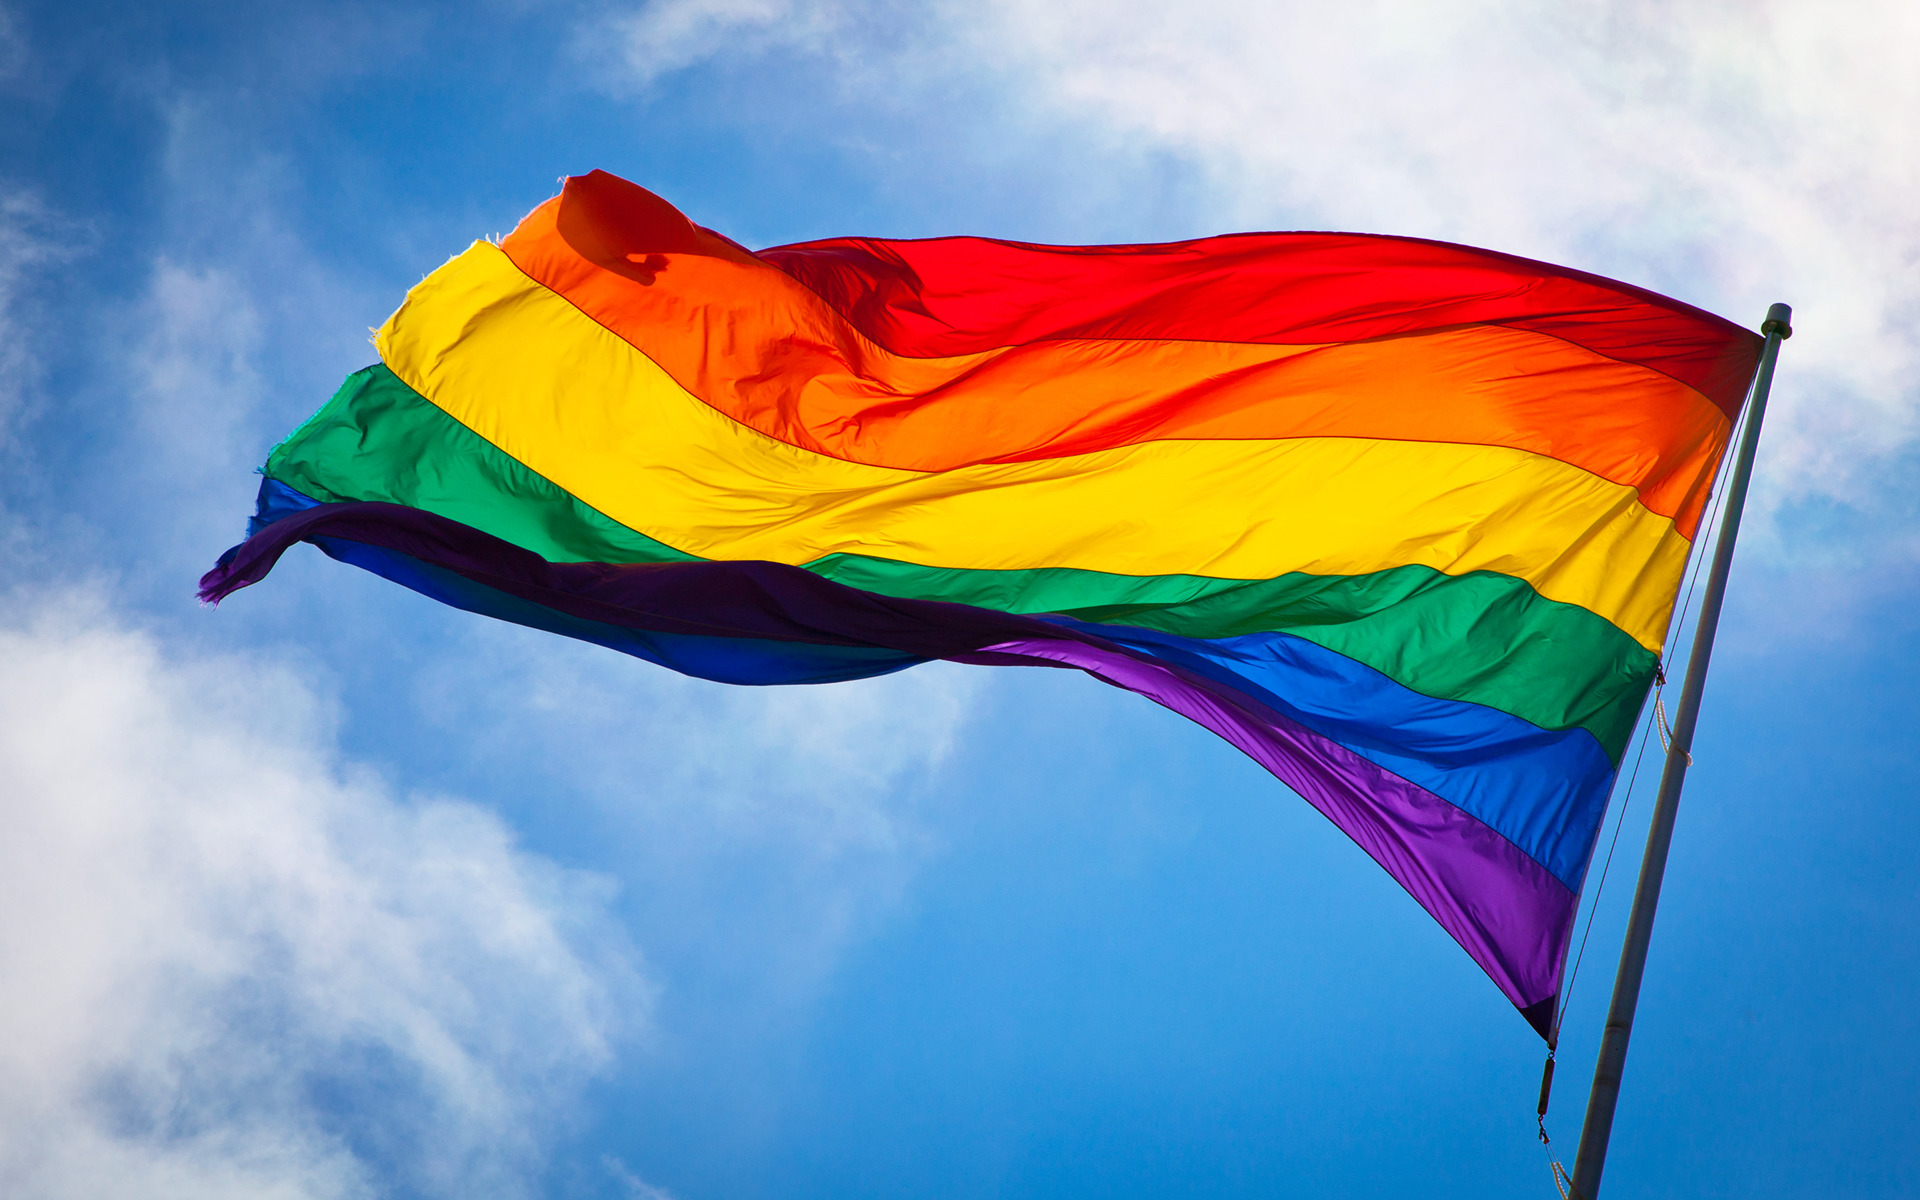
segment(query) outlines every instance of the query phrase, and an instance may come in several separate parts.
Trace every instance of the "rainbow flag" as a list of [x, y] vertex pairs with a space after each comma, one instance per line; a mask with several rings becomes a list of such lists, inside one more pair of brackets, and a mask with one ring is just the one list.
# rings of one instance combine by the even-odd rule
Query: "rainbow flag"
[[499, 243], [478, 242], [416, 286], [375, 337], [380, 357], [269, 455], [251, 533], [201, 583], [208, 601], [259, 580], [297, 540], [456, 607], [583, 639], [703, 678], [748, 685], [873, 677], [929, 660], [1076, 668], [1199, 721], [1257, 760], [1353, 838], [1426, 908], [1541, 1032], [1551, 1016], [1579, 894], [1618, 764], [1645, 698], [1711, 483], [1757, 361], [1757, 336], [1683, 304], [1601, 278], [1475, 249], [1414, 239], [1327, 233], [1248, 234], [1161, 245], [1054, 247], [961, 237], [914, 241], [844, 238], [749, 252], [629, 182], [598, 172], [573, 179]]

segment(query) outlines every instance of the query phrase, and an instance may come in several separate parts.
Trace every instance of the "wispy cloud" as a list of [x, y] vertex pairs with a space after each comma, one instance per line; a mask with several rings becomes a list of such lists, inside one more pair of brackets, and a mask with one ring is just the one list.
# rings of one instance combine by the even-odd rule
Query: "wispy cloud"
[[22, 503], [44, 490], [35, 447], [26, 433], [45, 403], [42, 387], [47, 365], [41, 354], [47, 317], [41, 286], [54, 267], [80, 256], [90, 241], [87, 230], [48, 207], [37, 193], [0, 178], [0, 562], [11, 561], [22, 571], [40, 566], [47, 538], [19, 509]]
[[[106, 426], [123, 440], [97, 448], [97, 458], [114, 461], [110, 485], [121, 490], [115, 521], [172, 580], [187, 580], [236, 537], [251, 506], [255, 471], [269, 446], [323, 400], [340, 378], [372, 357], [364, 329], [382, 309], [356, 292], [351, 275], [323, 259], [300, 237], [295, 217], [303, 185], [288, 161], [221, 116], [224, 107], [202, 96], [169, 96], [156, 101], [166, 130], [160, 173], [164, 247], [147, 261], [145, 289], [114, 323], [123, 334], [111, 365], [119, 375], [103, 404], [124, 406]], [[165, 505], [144, 509], [135, 498], [166, 497]]]
[[4, 83], [24, 72], [29, 58], [29, 46], [22, 18], [8, 6], [0, 5], [0, 83]]
[[43, 271], [75, 254], [75, 240], [84, 232], [49, 208], [35, 192], [0, 181], [0, 455], [13, 451], [19, 423], [30, 415], [30, 405], [45, 365], [33, 351], [37, 339], [30, 334], [37, 317], [33, 285]]
[[785, 1009], [810, 998], [850, 944], [882, 922], [927, 855], [938, 853], [916, 804], [977, 708], [989, 673], [942, 663], [859, 683], [779, 688], [741, 688], [694, 680], [593, 647], [522, 629], [452, 617], [462, 636], [416, 671], [416, 706], [430, 723], [466, 745], [465, 769], [545, 785], [571, 810], [541, 814], [600, 829], [630, 886], [629, 909], [654, 948], [674, 949], [688, 971], [724, 970], [737, 984], [736, 1003]]
[[603, 1158], [603, 1165], [608, 1173], [619, 1185], [624, 1195], [630, 1200], [675, 1200], [670, 1193], [645, 1181], [636, 1175], [617, 1157], [609, 1155]]
[[0, 797], [9, 834], [0, 847], [0, 1022], [0, 1191], [53, 1198], [151, 1195], [328, 1197], [366, 1195], [398, 1181], [431, 1195], [519, 1194], [583, 1083], [609, 1064], [617, 1039], [644, 1025], [647, 997], [622, 938], [604, 919], [608, 885], [524, 853], [498, 819], [460, 800], [403, 798], [333, 749], [329, 705], [295, 672], [255, 657], [183, 661], [118, 623], [86, 592], [9, 596], [0, 643]]
[[643, 89], [663, 76], [719, 55], [749, 54], [796, 48], [816, 52], [828, 48], [831, 36], [842, 27], [845, 12], [838, 3], [809, 3], [802, 0], [655, 0], [639, 6], [616, 5], [602, 10], [582, 26], [576, 43], [583, 56], [597, 67], [602, 80], [618, 92]]

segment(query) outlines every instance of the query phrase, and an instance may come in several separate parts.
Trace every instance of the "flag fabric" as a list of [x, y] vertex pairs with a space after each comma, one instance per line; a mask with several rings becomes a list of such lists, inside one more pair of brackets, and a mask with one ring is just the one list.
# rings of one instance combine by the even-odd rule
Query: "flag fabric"
[[251, 533], [201, 583], [209, 601], [256, 581], [298, 540], [453, 606], [597, 643], [697, 677], [742, 684], [827, 682], [874, 676], [930, 660], [1076, 668], [1191, 717], [1246, 752], [1330, 818], [1414, 895], [1543, 1034], [1557, 995], [1574, 914], [1614, 775], [1649, 688], [1702, 510], [1758, 357], [1759, 338], [1719, 318], [1631, 286], [1514, 257], [1432, 241], [1353, 234], [1248, 234], [1161, 245], [1054, 247], [961, 237], [906, 241], [848, 237], [749, 253], [637, 186], [598, 172], [573, 179], [499, 243], [478, 242], [416, 286], [374, 339], [380, 357], [269, 455]]

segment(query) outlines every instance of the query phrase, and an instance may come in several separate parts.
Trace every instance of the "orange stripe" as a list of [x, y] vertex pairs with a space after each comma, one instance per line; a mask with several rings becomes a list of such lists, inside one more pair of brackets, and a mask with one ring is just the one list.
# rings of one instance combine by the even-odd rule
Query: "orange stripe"
[[735, 420], [786, 443], [856, 463], [923, 471], [1080, 454], [1161, 439], [1377, 438], [1506, 446], [1552, 457], [1638, 491], [1642, 504], [1692, 537], [1728, 427], [1725, 416], [1702, 395], [1666, 376], [1537, 333], [1491, 326], [1320, 347], [1184, 341], [1048, 341], [946, 358], [909, 358], [881, 349], [801, 283], [695, 226], [664, 252], [620, 258], [587, 233], [558, 228], [559, 199], [536, 209], [500, 246], [517, 266], [654, 360], [684, 388]]

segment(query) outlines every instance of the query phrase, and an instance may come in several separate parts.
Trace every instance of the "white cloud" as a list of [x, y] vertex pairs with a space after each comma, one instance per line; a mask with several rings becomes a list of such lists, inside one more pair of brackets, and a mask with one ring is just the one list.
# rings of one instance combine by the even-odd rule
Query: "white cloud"
[[[374, 358], [365, 328], [389, 301], [369, 300], [324, 262], [293, 228], [301, 188], [283, 157], [249, 144], [244, 130], [226, 124], [219, 104], [185, 95], [158, 102], [166, 133], [162, 157], [162, 250], [147, 261], [146, 288], [109, 321], [122, 339], [105, 362], [112, 391], [101, 403], [112, 410], [118, 440], [94, 448], [90, 461], [107, 466], [93, 491], [111, 498], [111, 512], [89, 512], [170, 583], [176, 597], [244, 529], [265, 451], [323, 401], [343, 376]], [[163, 508], [144, 502], [166, 496]]]
[[[165, 478], [153, 481], [177, 496], [182, 489], [201, 493], [209, 480], [227, 484], [250, 473], [260, 455], [256, 433], [261, 399], [266, 389], [256, 364], [261, 348], [263, 319], [248, 288], [229, 268], [213, 265], [185, 265], [163, 256], [154, 263], [148, 294], [136, 317], [143, 335], [132, 359], [135, 403], [131, 407], [145, 459], [159, 464]], [[180, 506], [215, 516], [212, 503]], [[231, 527], [233, 511], [217, 514]], [[232, 487], [221, 489], [230, 505]]]
[[665, 1190], [648, 1183], [633, 1173], [619, 1158], [610, 1155], [603, 1157], [602, 1163], [607, 1172], [620, 1186], [624, 1194], [631, 1200], [674, 1200], [673, 1196]]
[[[71, 256], [73, 243], [81, 232], [49, 209], [34, 192], [0, 181], [0, 452], [15, 452], [15, 427], [26, 418], [43, 366], [33, 351], [35, 340], [29, 333], [36, 314], [32, 286], [45, 269]], [[0, 38], [6, 37], [4, 10], [0, 10]]]
[[[46, 317], [42, 286], [54, 266], [73, 259], [88, 246], [88, 232], [48, 207], [35, 192], [0, 178], [0, 562], [11, 560], [23, 567], [38, 556], [43, 539], [11, 506], [40, 487], [36, 449], [23, 434], [44, 401], [41, 389], [47, 365], [37, 351]], [[7, 36], [5, 11], [0, 9], [0, 40]]]
[[417, 670], [415, 702], [425, 719], [465, 745], [468, 768], [495, 775], [527, 770], [583, 808], [577, 817], [613, 838], [623, 877], [631, 880], [630, 909], [655, 943], [677, 945], [706, 968], [725, 958], [746, 1007], [787, 1008], [810, 1001], [849, 945], [883, 921], [919, 866], [938, 851], [916, 802], [974, 713], [990, 675], [982, 669], [934, 663], [882, 678], [842, 684], [765, 688], [722, 685], [693, 679], [594, 646], [447, 613], [461, 637]]
[[604, 80], [619, 90], [645, 87], [661, 77], [711, 57], [794, 47], [821, 50], [841, 24], [841, 6], [831, 3], [808, 3], [803, 0], [652, 0], [635, 8], [619, 7], [603, 12], [582, 29], [578, 44], [586, 59], [597, 64]]
[[0, 1050], [0, 1192], [41, 1197], [353, 1197], [402, 1186], [433, 1195], [520, 1194], [583, 1082], [609, 1064], [616, 1039], [643, 1025], [647, 993], [605, 917], [606, 886], [521, 851], [498, 819], [458, 800], [397, 799], [376, 776], [337, 757], [328, 706], [292, 671], [244, 656], [183, 662], [109, 619], [85, 593], [9, 597], [0, 641], [0, 809], [8, 834], [0, 843]]
[[6, 6], [0, 6], [0, 84], [24, 72], [29, 59], [29, 45], [21, 19]]
[[879, 1], [836, 10], [835, 38], [817, 40], [818, 9], [683, 1], [641, 8], [634, 22], [703, 33], [668, 39], [650, 74], [707, 56], [731, 60], [776, 45], [863, 64], [844, 81], [900, 99], [931, 74], [960, 72], [1031, 119], [1090, 132], [1090, 144], [1170, 152], [1199, 167], [1214, 228], [1361, 228], [1463, 241], [1578, 266], [1657, 288], [1755, 327], [1771, 300], [1795, 303], [1797, 335], [1785, 355], [1759, 483], [1761, 506], [1813, 502], [1887, 510], [1920, 424], [1920, 138], [1920, 8], [1895, 0], [1818, 5], [1792, 0], [1592, 0], [1551, 6], [1507, 0], [1363, 0], [1337, 5], [1261, 0], [997, 0], [926, 7], [917, 36], [901, 37], [897, 7]]

